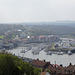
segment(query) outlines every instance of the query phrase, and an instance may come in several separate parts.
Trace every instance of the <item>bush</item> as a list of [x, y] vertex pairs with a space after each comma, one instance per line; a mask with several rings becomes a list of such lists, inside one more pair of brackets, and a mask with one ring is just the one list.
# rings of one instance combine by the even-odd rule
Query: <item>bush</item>
[[22, 60], [18, 58], [18, 57], [8, 53], [3, 52], [1, 53], [0, 54], [0, 75], [25, 75], [23, 74], [30, 75], [37, 75], [42, 71], [40, 69], [36, 69], [29, 64], [30, 63], [25, 62]]

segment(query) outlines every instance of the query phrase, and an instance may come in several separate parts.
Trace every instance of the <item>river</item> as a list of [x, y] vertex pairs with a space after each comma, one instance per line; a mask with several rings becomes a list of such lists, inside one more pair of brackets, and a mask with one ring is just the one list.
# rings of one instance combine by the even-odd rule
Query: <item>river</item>
[[52, 63], [50, 64], [55, 64], [55, 60], [56, 62], [56, 64], [61, 65], [59, 64], [63, 64], [63, 66], [68, 66], [70, 62], [71, 63], [74, 65], [75, 65], [75, 54], [69, 55], [68, 54], [60, 55], [54, 54], [50, 55], [46, 55], [46, 52], [42, 51], [44, 50], [40, 51], [41, 52], [37, 55], [33, 55], [32, 52], [32, 50], [27, 51], [29, 52], [24, 53], [20, 53], [22, 49], [22, 47], [18, 47], [18, 48], [10, 50], [6, 50], [10, 53], [15, 54], [15, 55], [29, 58], [35, 59], [39, 58], [37, 59], [42, 60], [50, 61]]

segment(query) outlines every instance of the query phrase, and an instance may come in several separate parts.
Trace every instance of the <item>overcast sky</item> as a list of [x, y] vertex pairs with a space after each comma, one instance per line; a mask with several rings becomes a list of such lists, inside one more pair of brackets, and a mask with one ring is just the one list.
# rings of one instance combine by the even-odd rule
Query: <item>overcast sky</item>
[[49, 22], [53, 21], [68, 20], [75, 20], [75, 0], [0, 0], [0, 23], [6, 23], [21, 22]]

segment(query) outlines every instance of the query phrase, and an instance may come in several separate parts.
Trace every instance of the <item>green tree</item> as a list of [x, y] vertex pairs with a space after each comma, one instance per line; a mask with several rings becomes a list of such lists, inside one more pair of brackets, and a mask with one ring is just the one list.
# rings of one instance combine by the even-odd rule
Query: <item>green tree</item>
[[19, 75], [20, 73], [18, 72], [20, 72], [16, 65], [15, 64], [11, 55], [9, 54], [2, 54], [4, 53], [0, 54], [0, 75]]
[[42, 71], [43, 70], [39, 68], [35, 68], [34, 71], [34, 75], [40, 75], [40, 74]]
[[25, 75], [23, 74], [28, 75], [39, 75], [41, 71], [41, 69], [37, 68], [39, 69], [36, 69], [29, 64], [30, 63], [25, 62], [16, 56], [14, 56], [11, 54], [5, 53], [7, 52], [4, 52], [0, 53], [0, 75]]

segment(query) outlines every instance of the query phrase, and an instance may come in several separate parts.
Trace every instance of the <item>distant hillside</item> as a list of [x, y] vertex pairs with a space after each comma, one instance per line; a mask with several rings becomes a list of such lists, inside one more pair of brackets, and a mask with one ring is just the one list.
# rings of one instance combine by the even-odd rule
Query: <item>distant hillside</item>
[[[29, 29], [30, 35], [47, 35], [54, 34], [61, 35], [65, 35], [70, 34], [75, 35], [75, 21], [57, 21], [55, 22], [30, 22], [20, 23], [16, 23], [12, 25], [13, 24], [0, 24], [0, 34], [3, 34], [9, 30], [10, 31], [14, 31], [20, 29], [25, 32], [27, 31], [25, 31], [27, 27], [27, 29]], [[11, 26], [10, 27], [10, 25], [11, 25]], [[29, 28], [29, 27], [30, 27], [31, 28]]]
[[51, 33], [52, 34], [64, 35], [69, 34], [75, 34], [75, 27], [67, 26], [55, 25], [40, 25], [42, 26], [39, 25], [37, 26], [33, 26], [33, 29], [37, 29], [46, 31]]
[[[40, 34], [42, 30], [42, 33], [44, 30], [44, 34], [46, 31], [46, 34], [54, 34], [62, 35], [71, 34], [75, 34], [75, 21], [58, 21], [54, 22], [32, 22], [20, 23], [23, 25], [32, 26], [33, 30], [35, 30], [36, 29], [38, 33], [39, 29], [40, 31], [41, 29]], [[49, 32], [50, 32], [51, 33], [49, 33]]]
[[75, 21], [56, 21], [54, 22], [30, 22], [20, 23], [23, 25], [57, 25], [70, 26], [74, 26], [75, 28]]

